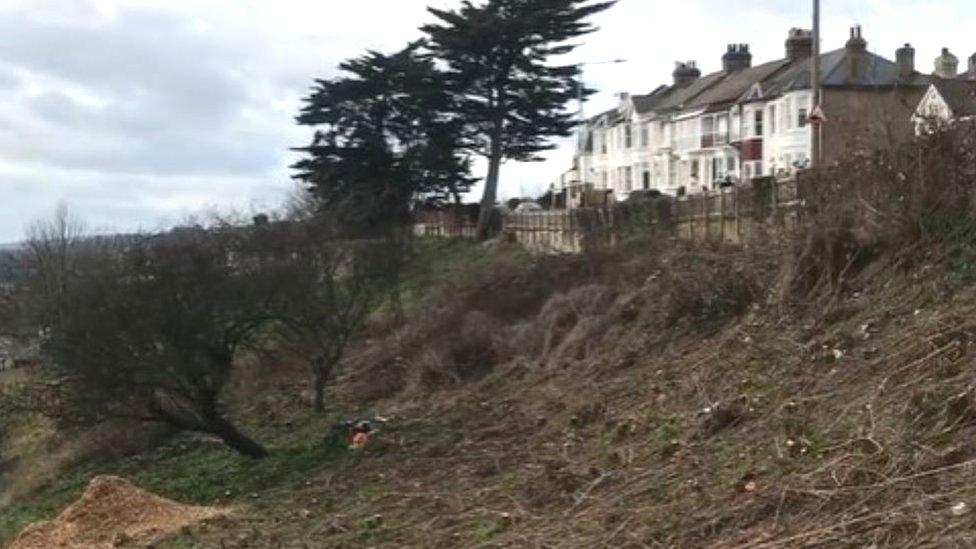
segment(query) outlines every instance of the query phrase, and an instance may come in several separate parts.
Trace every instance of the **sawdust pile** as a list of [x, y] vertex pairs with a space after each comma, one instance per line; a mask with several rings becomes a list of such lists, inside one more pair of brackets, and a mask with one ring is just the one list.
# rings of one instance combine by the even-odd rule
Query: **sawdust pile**
[[130, 545], [146, 545], [190, 526], [224, 515], [225, 511], [216, 508], [187, 506], [160, 497], [138, 488], [124, 479], [111, 476], [100, 476], [93, 479], [80, 499], [67, 508], [54, 520], [31, 525], [14, 542], [10, 549], [40, 549], [59, 548], [80, 549], [116, 547]]

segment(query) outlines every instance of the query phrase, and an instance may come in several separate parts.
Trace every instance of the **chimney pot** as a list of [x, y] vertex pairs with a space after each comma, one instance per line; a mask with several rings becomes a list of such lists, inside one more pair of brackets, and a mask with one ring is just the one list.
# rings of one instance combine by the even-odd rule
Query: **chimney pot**
[[731, 72], [751, 67], [752, 55], [747, 44], [732, 44], [722, 58], [723, 71], [727, 72]]
[[862, 34], [861, 27], [858, 25], [851, 28], [851, 37], [845, 46], [849, 50], [862, 53], [867, 51], [867, 43]]
[[941, 78], [956, 78], [958, 74], [958, 66], [959, 62], [958, 58], [949, 51], [949, 49], [944, 47], [940, 56], [935, 59], [935, 66], [934, 75]]

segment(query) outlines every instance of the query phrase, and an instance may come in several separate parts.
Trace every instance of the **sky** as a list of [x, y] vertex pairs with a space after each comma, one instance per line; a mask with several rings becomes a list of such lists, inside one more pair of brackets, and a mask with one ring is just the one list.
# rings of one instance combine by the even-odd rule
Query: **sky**
[[[339, 62], [368, 50], [394, 51], [419, 36], [418, 26], [431, 20], [424, 7], [456, 8], [458, 0], [0, 0], [0, 243], [18, 240], [30, 221], [51, 216], [59, 201], [99, 231], [156, 230], [207, 211], [259, 212], [279, 207], [294, 188], [288, 167], [296, 158], [289, 148], [306, 144], [310, 134], [293, 120], [314, 78], [336, 77]], [[669, 81], [675, 60], [696, 60], [705, 73], [718, 69], [727, 43], [749, 43], [756, 63], [782, 57], [788, 28], [810, 26], [811, 0], [682, 0], [623, 0], [593, 20], [601, 30], [587, 37], [566, 62], [597, 62], [624, 57], [625, 64], [588, 66], [584, 75], [587, 85], [601, 90], [585, 107], [590, 115], [615, 105], [618, 92], [645, 93]], [[966, 0], [823, 0], [824, 51], [844, 46], [849, 27], [861, 23], [871, 50], [893, 59], [895, 49], [909, 41], [917, 48], [917, 68], [928, 73], [942, 46], [959, 55], [963, 69], [976, 48], [970, 25], [976, 20], [976, 3]], [[560, 140], [545, 162], [503, 165], [501, 196], [538, 195], [572, 163], [572, 140]]]

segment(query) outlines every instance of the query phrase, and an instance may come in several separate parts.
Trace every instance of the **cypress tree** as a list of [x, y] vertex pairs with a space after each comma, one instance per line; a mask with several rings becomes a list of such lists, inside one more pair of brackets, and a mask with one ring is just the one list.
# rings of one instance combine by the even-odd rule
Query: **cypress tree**
[[469, 161], [458, 143], [459, 129], [455, 109], [432, 59], [420, 52], [424, 44], [418, 41], [391, 56], [373, 51], [340, 64], [343, 76], [329, 80], [317, 80], [296, 121], [316, 129], [311, 145], [297, 149], [305, 154], [294, 166], [295, 178], [305, 183], [321, 208], [334, 218], [345, 232], [361, 236], [388, 236], [391, 231], [408, 224], [412, 200], [442, 202], [467, 191], [472, 182], [469, 176]]
[[[427, 9], [438, 21], [421, 28], [428, 36], [432, 53], [446, 65], [447, 82], [454, 96], [459, 116], [464, 122], [467, 148], [487, 158], [488, 168], [479, 221], [479, 238], [487, 238], [491, 212], [496, 202], [501, 165], [504, 160], [540, 161], [539, 153], [553, 148], [550, 138], [568, 136], [578, 122], [567, 106], [581, 92], [578, 66], [550, 64], [551, 58], [571, 53], [578, 45], [571, 41], [597, 30], [587, 19], [611, 7], [616, 1], [591, 2], [587, 0], [486, 0], [478, 5], [466, 0], [458, 10]], [[582, 90], [585, 97], [593, 90]]]

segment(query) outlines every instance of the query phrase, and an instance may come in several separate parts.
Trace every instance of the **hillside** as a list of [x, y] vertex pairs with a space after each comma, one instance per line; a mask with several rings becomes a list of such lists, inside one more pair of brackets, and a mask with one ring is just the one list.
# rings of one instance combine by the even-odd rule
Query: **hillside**
[[[95, 474], [119, 474], [140, 487], [181, 502], [232, 508], [229, 519], [186, 528], [157, 547], [675, 547], [954, 546], [974, 543], [976, 404], [973, 400], [972, 319], [976, 303], [967, 253], [935, 246], [909, 263], [894, 256], [879, 256], [835, 286], [810, 293], [797, 293], [791, 249], [690, 248], [675, 242], [635, 242], [615, 250], [576, 257], [531, 257], [503, 246], [427, 243], [429, 259], [410, 278], [416, 288], [435, 287], [435, 291], [409, 293], [406, 324], [378, 319], [370, 339], [361, 342], [336, 386], [328, 418], [310, 412], [299, 366], [285, 359], [270, 368], [244, 368], [228, 399], [242, 425], [271, 447], [272, 457], [262, 461], [244, 460], [207, 438], [183, 435], [115, 458], [90, 458], [62, 467], [0, 509], [0, 540], [8, 542], [30, 521], [51, 517], [76, 498]], [[389, 420], [361, 453], [322, 442], [332, 422], [359, 415], [380, 415]]]

